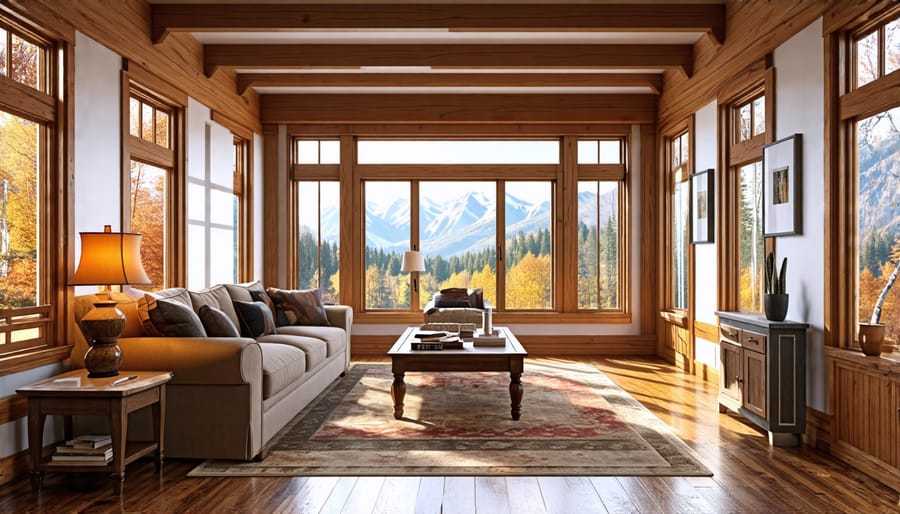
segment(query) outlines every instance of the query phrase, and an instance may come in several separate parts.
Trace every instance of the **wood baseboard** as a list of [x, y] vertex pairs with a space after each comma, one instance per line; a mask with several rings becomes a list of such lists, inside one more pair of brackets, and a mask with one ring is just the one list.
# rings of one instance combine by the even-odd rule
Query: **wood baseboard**
[[[0, 485], [14, 481], [27, 473], [29, 469], [29, 459], [30, 457], [28, 449], [4, 458], [0, 459]], [[43, 448], [43, 456], [48, 457], [53, 453], [58, 442], [55, 442], [48, 445]]]
[[[516, 337], [527, 350], [529, 357], [590, 356], [655, 355], [656, 351], [656, 339], [652, 336], [612, 336], [524, 335]], [[351, 354], [352, 358], [360, 358], [377, 355], [383, 356], [397, 340], [397, 336], [359, 336], [353, 335]]]
[[804, 445], [815, 448], [827, 453], [831, 454], [831, 437], [832, 417], [831, 415], [809, 407], [806, 407], [806, 431], [803, 437], [803, 441]]

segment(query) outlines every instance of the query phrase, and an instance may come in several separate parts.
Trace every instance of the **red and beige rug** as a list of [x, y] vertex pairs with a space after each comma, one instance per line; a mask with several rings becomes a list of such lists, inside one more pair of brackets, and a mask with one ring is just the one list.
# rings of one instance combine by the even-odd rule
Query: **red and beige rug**
[[390, 386], [393, 379], [388, 365], [358, 365], [295, 418], [275, 438], [268, 456], [260, 462], [206, 461], [190, 472], [188, 476], [437, 475], [588, 475], [711, 476], [710, 472], [699, 460], [695, 453], [672, 433], [671, 429], [593, 366], [572, 363], [528, 362], [522, 378], [524, 389], [521, 420], [512, 421], [509, 408], [508, 373], [407, 373], [404, 419], [393, 419]]

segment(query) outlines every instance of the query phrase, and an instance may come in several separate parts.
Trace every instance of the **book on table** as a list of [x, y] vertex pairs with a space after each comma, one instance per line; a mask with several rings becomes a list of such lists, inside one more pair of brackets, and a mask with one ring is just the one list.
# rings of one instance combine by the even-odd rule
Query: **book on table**
[[112, 443], [111, 435], [107, 434], [91, 434], [87, 435], [82, 435], [66, 441], [66, 447], [83, 448], [99, 448]]
[[112, 461], [113, 457], [113, 451], [111, 443], [99, 448], [80, 448], [68, 446], [58, 446], [55, 453], [51, 457], [51, 463], [56, 463], [60, 465], [105, 465]]

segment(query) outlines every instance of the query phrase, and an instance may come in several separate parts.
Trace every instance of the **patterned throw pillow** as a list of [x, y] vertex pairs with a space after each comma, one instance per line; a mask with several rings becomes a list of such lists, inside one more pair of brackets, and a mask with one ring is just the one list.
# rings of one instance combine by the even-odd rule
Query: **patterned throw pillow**
[[278, 326], [291, 325], [303, 325], [330, 326], [321, 298], [321, 293], [320, 289], [300, 290], [283, 290], [270, 287], [266, 290], [276, 309], [276, 320]]
[[198, 311], [198, 315], [206, 332], [207, 336], [212, 337], [241, 337], [238, 329], [224, 311], [208, 305], [202, 305]]
[[247, 302], [235, 300], [233, 302], [240, 324], [241, 336], [253, 338], [276, 333], [276, 326], [269, 307], [263, 302]]
[[278, 312], [272, 300], [265, 291], [261, 290], [248, 290], [249, 293], [253, 301], [262, 302], [268, 306], [272, 313], [273, 319], [275, 319], [277, 325], [278, 316]]
[[138, 313], [147, 333], [154, 337], [205, 337], [206, 333], [201, 321], [192, 308], [180, 302], [156, 298], [148, 294], [138, 301]]

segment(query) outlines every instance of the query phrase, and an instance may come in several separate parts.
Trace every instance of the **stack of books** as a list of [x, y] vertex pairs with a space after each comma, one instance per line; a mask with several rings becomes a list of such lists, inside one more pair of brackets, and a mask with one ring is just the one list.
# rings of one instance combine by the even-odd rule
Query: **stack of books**
[[111, 435], [83, 435], [67, 441], [65, 445], [57, 446], [55, 453], [51, 457], [50, 464], [64, 466], [107, 466], [112, 461], [113, 455]]
[[427, 331], [421, 330], [413, 335], [414, 339], [411, 343], [411, 350], [431, 350], [431, 351], [447, 349], [458, 349], [462, 348], [462, 343], [457, 334], [441, 331]]

